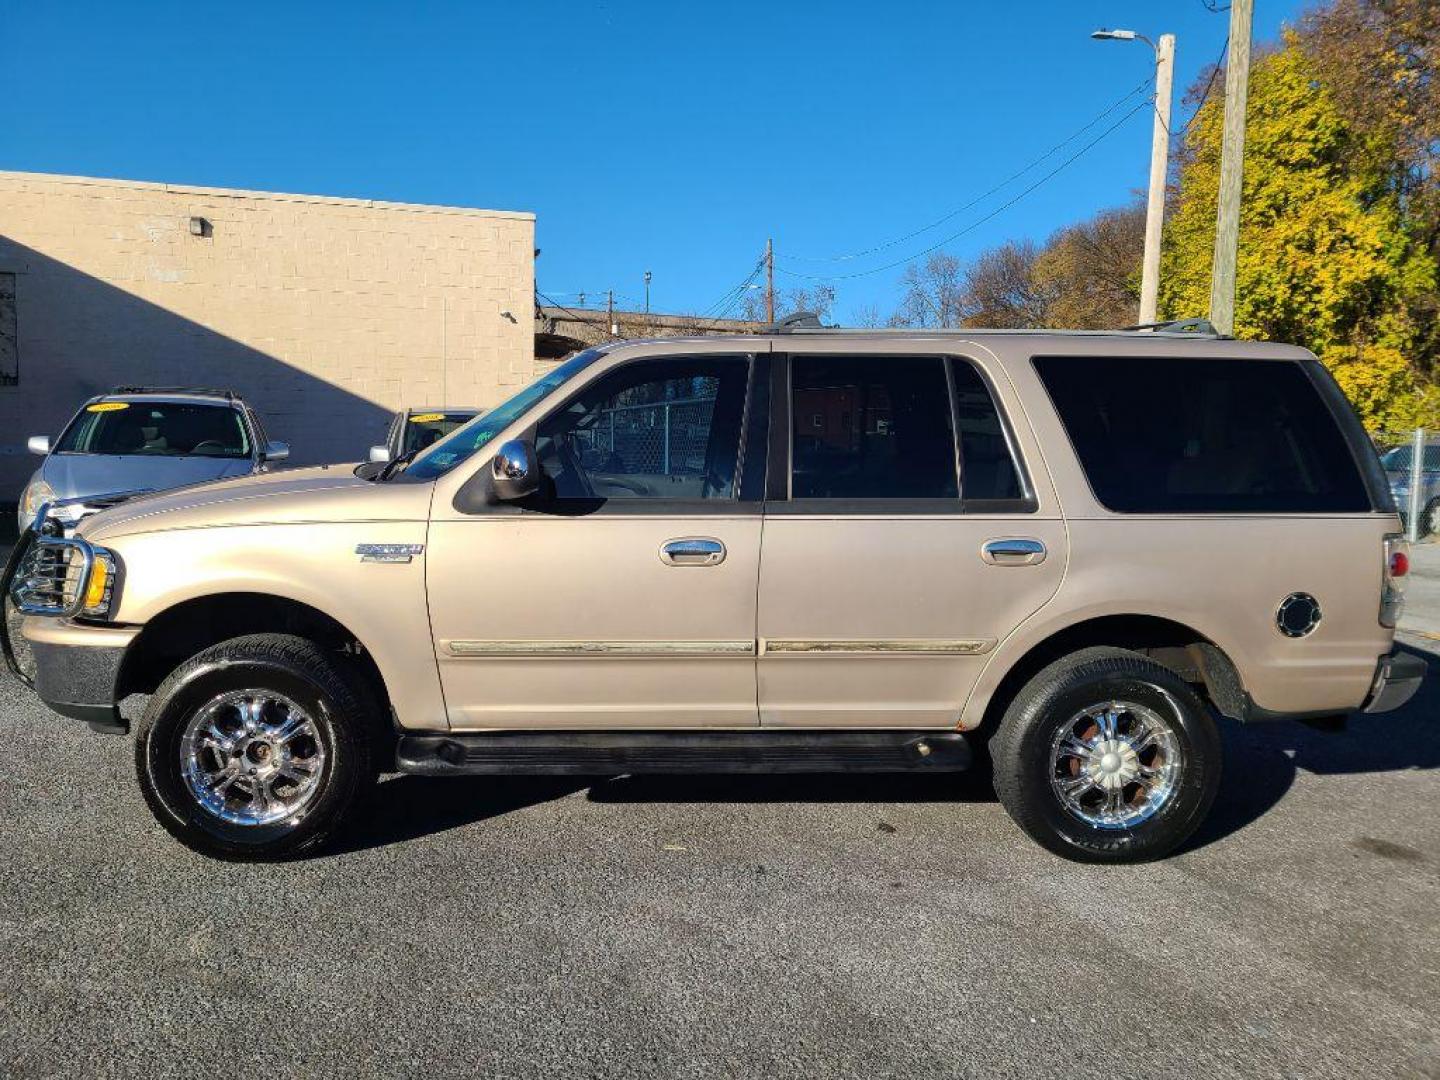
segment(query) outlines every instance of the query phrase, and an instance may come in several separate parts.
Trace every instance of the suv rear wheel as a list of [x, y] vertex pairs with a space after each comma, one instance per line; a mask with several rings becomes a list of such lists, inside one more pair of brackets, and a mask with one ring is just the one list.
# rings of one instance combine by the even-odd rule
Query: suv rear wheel
[[197, 852], [224, 859], [265, 860], [302, 854], [318, 848], [330, 838], [359, 793], [373, 783], [372, 734], [376, 729], [375, 714], [355, 680], [314, 643], [294, 636], [265, 634], [232, 639], [201, 652], [175, 670], [155, 693], [137, 730], [136, 761], [141, 788], [155, 816], [170, 833]]
[[1218, 788], [1222, 749], [1214, 721], [1194, 690], [1173, 672], [1139, 654], [1116, 648], [1085, 649], [1049, 665], [1026, 684], [1010, 705], [991, 744], [996, 791], [1010, 816], [1041, 845], [1066, 858], [1094, 862], [1133, 862], [1163, 857], [1188, 839], [1208, 814]]

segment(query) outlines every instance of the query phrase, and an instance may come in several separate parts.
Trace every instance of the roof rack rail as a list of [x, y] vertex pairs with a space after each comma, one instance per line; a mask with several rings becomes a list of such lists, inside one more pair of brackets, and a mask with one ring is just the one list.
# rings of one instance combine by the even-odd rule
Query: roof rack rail
[[191, 394], [220, 397], [233, 401], [239, 397], [233, 390], [199, 387], [173, 386], [116, 386], [109, 392], [113, 394]]
[[807, 311], [797, 311], [774, 322], [764, 328], [762, 332], [773, 333], [787, 333], [795, 330], [814, 329], [827, 329], [821, 321], [818, 313]]
[[1208, 319], [1200, 317], [1133, 325], [1121, 328], [1127, 332], [1135, 332], [1156, 331], [1172, 333], [1188, 333], [1203, 336], [1223, 337]]

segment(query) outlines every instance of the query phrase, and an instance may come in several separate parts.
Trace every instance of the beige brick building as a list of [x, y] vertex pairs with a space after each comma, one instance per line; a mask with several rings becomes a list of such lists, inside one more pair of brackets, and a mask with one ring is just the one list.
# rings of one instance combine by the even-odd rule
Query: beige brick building
[[355, 460], [383, 436], [390, 410], [414, 404], [494, 404], [534, 377], [534, 218], [532, 214], [8, 172], [0, 172], [0, 502], [14, 500], [37, 460], [23, 453], [28, 434], [55, 434], [85, 397], [120, 384], [216, 386], [234, 388], [259, 409], [273, 437], [291, 442], [294, 463]]

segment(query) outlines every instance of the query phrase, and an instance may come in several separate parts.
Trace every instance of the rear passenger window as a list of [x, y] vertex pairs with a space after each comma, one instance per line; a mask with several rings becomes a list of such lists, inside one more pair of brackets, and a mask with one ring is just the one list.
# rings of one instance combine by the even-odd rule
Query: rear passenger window
[[1022, 498], [1024, 493], [1017, 469], [995, 401], [977, 369], [967, 361], [958, 358], [951, 361], [955, 396], [955, 411], [961, 451], [962, 473], [962, 497], [967, 500], [1014, 500]]
[[1362, 477], [1334, 417], [1299, 363], [1280, 361], [1154, 358], [1048, 357], [1034, 360], [1099, 501], [1111, 511], [1139, 513], [1308, 512], [1365, 512], [1372, 508]]
[[956, 457], [945, 372], [940, 357], [792, 356], [792, 498], [867, 499], [958, 498]]

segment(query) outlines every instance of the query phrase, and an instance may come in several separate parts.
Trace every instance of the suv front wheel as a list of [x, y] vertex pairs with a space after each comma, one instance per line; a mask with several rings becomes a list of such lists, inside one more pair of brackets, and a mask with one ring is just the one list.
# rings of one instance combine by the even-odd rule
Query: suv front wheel
[[1208, 814], [1218, 788], [1222, 749], [1214, 721], [1195, 691], [1172, 671], [1137, 653], [1117, 648], [1090, 648], [1054, 662], [1031, 679], [1010, 704], [991, 745], [996, 791], [1009, 815], [1040, 844], [1065, 858], [1093, 862], [1135, 862], [1163, 857], [1189, 838]]
[[161, 824], [186, 846], [212, 857], [240, 860], [276, 859], [316, 850], [331, 837], [356, 797], [375, 780], [372, 756], [373, 710], [354, 678], [312, 642], [292, 635], [264, 634], [230, 639], [200, 653], [177, 668], [155, 693], [137, 730], [136, 759], [139, 781], [148, 804]]

